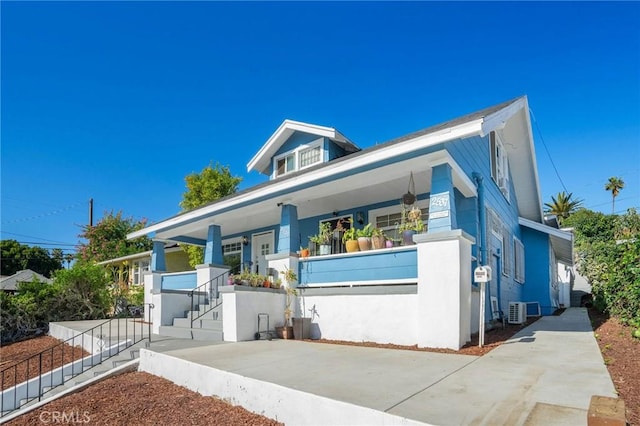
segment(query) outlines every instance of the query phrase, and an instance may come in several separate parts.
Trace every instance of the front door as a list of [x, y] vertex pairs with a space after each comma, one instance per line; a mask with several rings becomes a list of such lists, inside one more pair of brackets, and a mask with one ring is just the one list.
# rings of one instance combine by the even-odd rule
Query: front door
[[274, 234], [272, 230], [264, 233], [254, 234], [252, 236], [252, 260], [253, 264], [251, 270], [263, 275], [267, 275], [267, 268], [268, 266], [266, 256], [274, 252]]

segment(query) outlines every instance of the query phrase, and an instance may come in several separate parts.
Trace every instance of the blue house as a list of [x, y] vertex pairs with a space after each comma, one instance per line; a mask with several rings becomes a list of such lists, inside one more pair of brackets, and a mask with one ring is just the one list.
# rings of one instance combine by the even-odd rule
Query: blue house
[[[147, 235], [155, 240], [150, 273], [145, 277], [146, 299], [156, 305], [150, 316], [155, 332], [170, 333], [180, 324], [194, 336], [199, 329], [210, 327], [218, 338], [228, 341], [252, 340], [257, 329], [257, 313], [270, 313], [271, 325], [284, 325], [284, 292], [229, 284], [229, 259], [274, 281], [288, 268], [296, 272], [298, 294], [294, 302], [294, 317], [311, 318], [311, 337], [460, 349], [480, 327], [480, 293], [473, 279], [473, 270], [480, 265], [491, 266], [491, 280], [486, 287], [485, 324], [507, 315], [512, 322], [522, 321], [526, 313], [548, 315], [558, 307], [557, 262], [572, 265], [572, 235], [545, 225], [527, 98], [521, 97], [363, 150], [335, 128], [285, 120], [247, 164], [248, 171], [258, 171], [269, 178], [262, 184], [154, 224], [129, 235], [129, 239]], [[177, 242], [205, 246], [205, 262], [192, 272], [164, 274], [164, 244]], [[381, 248], [347, 253], [341, 238], [344, 229], [369, 225], [385, 232], [389, 241]], [[322, 224], [331, 232], [328, 249], [307, 255], [301, 248], [309, 246]], [[408, 214], [425, 229], [402, 244], [400, 229]], [[209, 317], [193, 301], [193, 294], [204, 294]], [[185, 321], [178, 318], [189, 308], [184, 294], [190, 294], [191, 312]]]

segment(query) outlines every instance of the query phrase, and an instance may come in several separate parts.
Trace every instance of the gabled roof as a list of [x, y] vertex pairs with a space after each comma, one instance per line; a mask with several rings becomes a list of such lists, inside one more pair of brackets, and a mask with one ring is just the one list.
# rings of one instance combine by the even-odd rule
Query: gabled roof
[[[199, 241], [191, 240], [196, 244], [204, 244], [207, 226], [212, 223], [211, 217], [215, 215], [220, 225], [231, 217], [243, 216], [246, 226], [261, 227], [278, 220], [280, 212], [274, 209], [266, 210], [267, 206], [276, 206], [276, 202], [296, 202], [295, 196], [312, 187], [316, 188], [334, 179], [348, 179], [368, 168], [377, 166], [391, 158], [400, 158], [410, 162], [415, 152], [449, 141], [476, 135], [483, 136], [493, 130], [501, 129], [516, 136], [507, 148], [512, 176], [518, 202], [519, 215], [538, 223], [542, 223], [542, 207], [526, 95], [407, 135], [298, 171], [290, 173], [277, 179], [270, 180], [189, 211], [184, 212], [127, 235], [129, 239], [155, 234], [157, 238], [179, 241], [170, 234], [196, 236]], [[285, 131], [292, 131], [293, 122], [286, 120], [247, 166], [257, 168], [258, 161], [271, 161], [266, 150], [275, 149], [276, 144], [286, 141]], [[470, 190], [463, 194], [467, 197], [475, 196], [475, 188], [468, 176], [457, 173], [463, 187]], [[239, 223], [236, 219], [230, 224], [229, 235], [243, 230], [232, 224]], [[333, 131], [323, 127], [297, 123], [307, 129], [311, 127]], [[258, 209], [261, 222], [248, 220], [258, 216]], [[304, 204], [309, 205], [308, 198], [304, 198]]]
[[36, 279], [41, 282], [51, 284], [52, 280], [40, 274], [29, 269], [19, 271], [13, 275], [5, 277], [0, 280], [0, 289], [6, 291], [16, 291], [18, 283], [27, 282], [31, 282]]
[[253, 158], [247, 163], [247, 171], [256, 170], [265, 174], [269, 174], [268, 170], [271, 163], [271, 159], [280, 147], [296, 132], [301, 132], [328, 138], [340, 146], [348, 152], [357, 152], [359, 149], [356, 145], [334, 128], [305, 123], [286, 119], [271, 136]]

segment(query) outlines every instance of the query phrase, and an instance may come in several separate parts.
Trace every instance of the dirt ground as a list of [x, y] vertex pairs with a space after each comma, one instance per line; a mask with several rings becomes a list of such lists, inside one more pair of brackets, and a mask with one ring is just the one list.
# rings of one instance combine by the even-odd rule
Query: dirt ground
[[[143, 373], [136, 372], [123, 374], [103, 381], [72, 395], [57, 400], [36, 411], [24, 415], [7, 424], [12, 425], [33, 425], [51, 422], [52, 414], [73, 416], [77, 423], [90, 418], [85, 423], [100, 425], [172, 425], [179, 424], [202, 425], [274, 425], [279, 423], [212, 397], [205, 397], [158, 377]], [[615, 320], [590, 312], [596, 337], [602, 351], [603, 357], [620, 397], [624, 400], [627, 408], [627, 419], [632, 426], [640, 426], [640, 377], [638, 359], [640, 352], [640, 340], [631, 338], [631, 330]], [[433, 350], [437, 352], [476, 355], [483, 355], [496, 347], [536, 319], [532, 318], [526, 325], [507, 325], [503, 330], [501, 326], [486, 332], [484, 348], [477, 347], [477, 338], [459, 351]], [[431, 350], [404, 346], [328, 341], [324, 343], [382, 347], [426, 351]]]
[[625, 326], [615, 319], [599, 313], [592, 308], [589, 312], [597, 342], [600, 347], [604, 361], [620, 398], [625, 402], [627, 421], [631, 426], [640, 426], [640, 339], [632, 338], [632, 327]]
[[[37, 377], [40, 372], [44, 373], [61, 366], [64, 360], [65, 364], [89, 355], [89, 353], [78, 347], [72, 347], [66, 344], [60, 345], [61, 341], [49, 336], [43, 336], [31, 339], [6, 345], [0, 346], [0, 389], [4, 389], [24, 381], [28, 378]], [[28, 362], [19, 362], [54, 346], [55, 348], [45, 353], [40, 357], [31, 358]], [[11, 367], [17, 364], [16, 368]], [[40, 369], [40, 360], [42, 364]]]

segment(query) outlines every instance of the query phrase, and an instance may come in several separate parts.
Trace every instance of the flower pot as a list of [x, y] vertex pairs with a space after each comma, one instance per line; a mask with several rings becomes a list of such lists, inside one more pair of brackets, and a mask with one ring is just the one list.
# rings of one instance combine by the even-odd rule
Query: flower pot
[[386, 248], [392, 248], [394, 246], [394, 242], [391, 240], [386, 240], [385, 244], [386, 246]]
[[371, 239], [368, 237], [359, 237], [358, 240], [357, 239], [360, 251], [367, 251], [371, 249]]
[[263, 283], [263, 287], [268, 288], [272, 287], [271, 286], [271, 284], [269, 280], [265, 280]]
[[295, 340], [310, 339], [311, 318], [293, 318], [293, 335]]
[[302, 258], [306, 258], [310, 256], [310, 250], [308, 249], [303, 249], [300, 251], [300, 255]]
[[318, 255], [317, 250], [318, 252], [318, 247], [317, 243], [310, 241], [309, 244], [309, 248], [310, 256], [314, 256]]
[[403, 245], [414, 245], [413, 236], [416, 232], [413, 230], [406, 230], [402, 232]]
[[293, 328], [292, 326], [289, 326], [285, 327], [276, 327], [275, 329], [276, 331], [276, 335], [280, 338], [285, 339], [293, 339]]
[[371, 237], [371, 241], [373, 249], [380, 249], [385, 248], [385, 238], [386, 237], [382, 236]]
[[348, 240], [345, 242], [346, 250], [348, 253], [355, 252], [359, 251], [359, 247], [358, 242], [357, 240]]
[[331, 245], [329, 244], [321, 244], [319, 250], [319, 254], [322, 255], [327, 255], [331, 254]]

